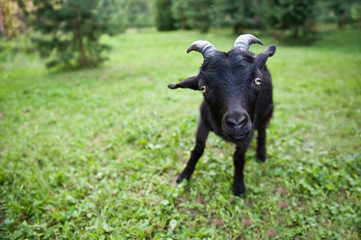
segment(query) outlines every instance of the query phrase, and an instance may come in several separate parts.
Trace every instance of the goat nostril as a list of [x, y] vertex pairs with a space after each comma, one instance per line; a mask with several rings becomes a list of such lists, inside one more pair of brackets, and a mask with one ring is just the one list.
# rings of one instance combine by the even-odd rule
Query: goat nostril
[[227, 124], [231, 127], [236, 128], [240, 128], [244, 126], [246, 124], [247, 118], [243, 113], [242, 115], [229, 117], [225, 120], [227, 120]]

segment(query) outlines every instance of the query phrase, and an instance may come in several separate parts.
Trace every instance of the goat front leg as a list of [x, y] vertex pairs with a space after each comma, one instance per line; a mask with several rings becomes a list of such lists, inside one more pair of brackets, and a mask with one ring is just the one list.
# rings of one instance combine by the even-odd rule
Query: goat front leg
[[267, 161], [266, 160], [266, 129], [264, 128], [258, 130], [257, 143], [257, 151], [256, 156], [258, 161], [263, 162]]
[[187, 165], [183, 171], [177, 179], [178, 183], [185, 179], [189, 180], [191, 176], [195, 169], [195, 166], [202, 155], [204, 151], [205, 145], [209, 133], [209, 129], [205, 126], [201, 118], [198, 124], [198, 127], [196, 137], [196, 144], [194, 148], [191, 153], [191, 156], [187, 164]]
[[234, 181], [233, 186], [234, 194], [237, 196], [241, 196], [245, 191], [244, 181], [244, 177], [243, 173], [245, 162], [245, 155], [246, 149], [245, 149], [242, 147], [237, 146], [233, 157], [234, 159], [234, 168], [235, 166]]

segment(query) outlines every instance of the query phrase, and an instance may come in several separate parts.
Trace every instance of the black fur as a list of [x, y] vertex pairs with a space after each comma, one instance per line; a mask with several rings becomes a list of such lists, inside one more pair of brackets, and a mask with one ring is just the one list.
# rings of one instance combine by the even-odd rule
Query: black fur
[[[177, 179], [177, 182], [190, 178], [195, 168], [196, 163], [202, 155], [205, 147], [205, 143], [209, 132], [211, 131], [228, 141], [233, 142], [236, 146], [236, 150], [233, 157], [235, 169], [233, 186], [235, 195], [239, 196], [244, 193], [245, 189], [243, 178], [243, 171], [245, 163], [245, 153], [252, 139], [254, 130], [258, 130], [257, 147], [257, 159], [263, 163], [266, 159], [266, 128], [272, 116], [273, 110], [272, 87], [271, 77], [269, 72], [265, 65], [267, 58], [275, 53], [275, 46], [269, 46], [266, 51], [255, 56], [249, 52], [233, 48], [230, 52], [226, 53], [219, 51], [211, 57], [205, 58], [199, 74], [196, 76], [188, 78], [177, 84], [172, 84], [167, 87], [172, 89], [183, 88], [197, 89], [200, 90], [205, 86], [207, 91], [203, 94], [204, 98], [200, 110], [201, 114], [196, 135], [196, 143], [186, 167]], [[261, 78], [262, 82], [259, 86], [255, 82], [255, 78]]]

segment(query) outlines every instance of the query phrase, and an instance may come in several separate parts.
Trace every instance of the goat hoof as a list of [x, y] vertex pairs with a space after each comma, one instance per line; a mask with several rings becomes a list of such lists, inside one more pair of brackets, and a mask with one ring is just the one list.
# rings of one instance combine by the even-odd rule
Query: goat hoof
[[233, 188], [234, 192], [235, 195], [240, 197], [240, 196], [244, 194], [245, 190], [244, 184], [234, 184]]
[[266, 157], [265, 154], [261, 153], [262, 154], [257, 154], [256, 158], [257, 160], [258, 161], [264, 163], [266, 161]]
[[190, 179], [190, 175], [186, 174], [187, 173], [182, 172], [179, 176], [176, 181], [178, 183], [180, 183], [184, 180], [189, 180]]
[[263, 150], [261, 149], [257, 149], [256, 156], [257, 161], [264, 163], [266, 160], [266, 152], [263, 148]]

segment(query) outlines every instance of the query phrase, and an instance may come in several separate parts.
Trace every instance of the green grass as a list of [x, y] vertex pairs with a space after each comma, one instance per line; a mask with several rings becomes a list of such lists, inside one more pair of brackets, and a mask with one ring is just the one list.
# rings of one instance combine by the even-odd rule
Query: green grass
[[[199, 93], [189, 90], [168, 91], [167, 85], [197, 73], [203, 57], [196, 53], [185, 54], [185, 50], [193, 40], [208, 39], [219, 49], [228, 52], [236, 37], [212, 33], [204, 35], [195, 32], [147, 33], [130, 33], [113, 37], [104, 37], [103, 41], [113, 45], [109, 61], [100, 68], [60, 73], [54, 73], [43, 68], [42, 63], [35, 54], [1, 54], [0, 92], [0, 239], [198, 239], [202, 238], [217, 239], [355, 239], [360, 238], [361, 224], [361, 86], [361, 31], [345, 30], [325, 33], [322, 40], [313, 46], [284, 46], [265, 36], [261, 37], [265, 44], [278, 44], [277, 53], [267, 61], [274, 81], [275, 114], [268, 131], [268, 158], [265, 164], [255, 162], [255, 141], [248, 150], [245, 174], [246, 194], [241, 198], [235, 197], [232, 192], [233, 156], [234, 147], [211, 134], [205, 151], [190, 182], [176, 185], [175, 178], [185, 166], [193, 146], [199, 107], [202, 97]], [[256, 54], [266, 48], [261, 46], [251, 46]]]

